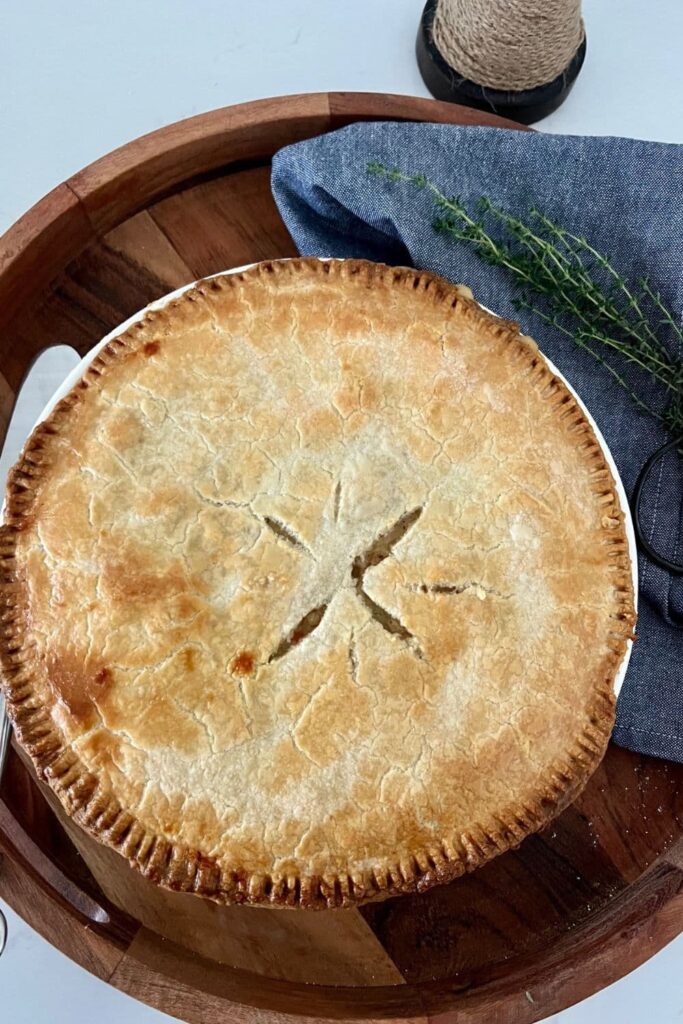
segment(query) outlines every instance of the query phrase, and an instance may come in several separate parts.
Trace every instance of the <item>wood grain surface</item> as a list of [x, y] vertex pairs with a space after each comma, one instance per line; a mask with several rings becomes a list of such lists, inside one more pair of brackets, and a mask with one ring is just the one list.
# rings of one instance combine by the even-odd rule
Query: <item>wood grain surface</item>
[[[683, 767], [612, 748], [583, 795], [546, 830], [474, 874], [443, 887], [349, 911], [299, 912], [215, 906], [192, 896], [159, 890], [73, 825], [13, 748], [0, 789], [0, 895], [48, 940], [93, 973], [138, 998], [190, 1022], [283, 1022], [292, 1014], [317, 1019], [437, 1021], [444, 1024], [536, 1021], [601, 988], [643, 961], [683, 929]], [[270, 157], [283, 145], [353, 121], [389, 118], [506, 126], [498, 117], [433, 101], [363, 94], [318, 94], [257, 102], [214, 112], [165, 128], [110, 154], [53, 191], [0, 239], [0, 428], [4, 433], [17, 389], [35, 356], [51, 344], [70, 344], [82, 354], [120, 322], [152, 300], [200, 276], [259, 259], [293, 255], [295, 251], [268, 189]]]

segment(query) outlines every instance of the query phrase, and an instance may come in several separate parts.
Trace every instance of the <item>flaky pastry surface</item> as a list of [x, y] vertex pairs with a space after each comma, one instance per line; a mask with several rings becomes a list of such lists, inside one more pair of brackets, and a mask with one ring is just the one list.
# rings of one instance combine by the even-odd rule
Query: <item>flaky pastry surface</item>
[[614, 718], [613, 681], [634, 621], [627, 543], [614, 483], [594, 434], [571, 395], [516, 326], [487, 314], [461, 290], [430, 274], [355, 261], [293, 260], [200, 283], [111, 342], [30, 441], [10, 480], [2, 547], [4, 613], [3, 678], [19, 737], [75, 819], [158, 882], [220, 900], [332, 907], [430, 885], [475, 867], [540, 827], [581, 788], [602, 756]]

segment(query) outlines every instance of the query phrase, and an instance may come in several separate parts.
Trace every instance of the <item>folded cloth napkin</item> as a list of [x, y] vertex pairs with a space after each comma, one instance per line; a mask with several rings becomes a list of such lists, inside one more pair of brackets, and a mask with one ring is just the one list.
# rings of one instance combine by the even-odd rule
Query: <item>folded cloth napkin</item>
[[[283, 149], [273, 160], [272, 188], [278, 207], [302, 255], [357, 257], [430, 269], [472, 288], [477, 299], [501, 315], [518, 319], [581, 394], [609, 444], [630, 497], [645, 459], [671, 438], [655, 419], [639, 411], [627, 393], [589, 355], [534, 314], [517, 314], [512, 304], [514, 292], [508, 271], [484, 264], [469, 247], [432, 230], [433, 206], [427, 191], [368, 174], [369, 162], [425, 175], [448, 195], [458, 195], [468, 206], [483, 195], [523, 219], [534, 206], [605, 253], [629, 282], [647, 276], [678, 317], [683, 307], [683, 146], [614, 138], [566, 137], [499, 129], [408, 123], [360, 123]], [[683, 577], [675, 576], [643, 555], [640, 559], [638, 636], [618, 705], [614, 740], [637, 752], [683, 761]], [[650, 538], [664, 533], [675, 562], [683, 552], [682, 459], [672, 458], [658, 468], [644, 509]], [[632, 382], [651, 407], [664, 408], [665, 396], [657, 384], [642, 375]]]

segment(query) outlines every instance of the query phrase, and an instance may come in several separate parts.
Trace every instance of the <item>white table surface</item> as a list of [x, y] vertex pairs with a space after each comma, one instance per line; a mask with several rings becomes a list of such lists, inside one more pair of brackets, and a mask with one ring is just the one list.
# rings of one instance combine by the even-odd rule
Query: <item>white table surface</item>
[[[272, 95], [321, 90], [384, 91], [427, 96], [412, 54], [422, 0], [84, 0], [0, 0], [0, 233], [54, 185], [111, 149], [162, 125], [215, 107]], [[540, 124], [541, 130], [579, 134], [622, 135], [683, 143], [683, 3], [679, 0], [583, 0], [589, 49], [584, 69], [564, 106]], [[6, 907], [11, 939], [0, 964], [0, 1023], [15, 1024], [150, 1024], [173, 1019], [134, 1001], [102, 983], [58, 953]], [[549, 1020], [566, 1024], [605, 1024], [610, 1022], [680, 1024], [683, 1020], [683, 940], [682, 936], [645, 965], [605, 991]], [[20, 398], [21, 406], [0, 463], [2, 478], [46, 399], [76, 360], [70, 350], [52, 350], [37, 364]]]

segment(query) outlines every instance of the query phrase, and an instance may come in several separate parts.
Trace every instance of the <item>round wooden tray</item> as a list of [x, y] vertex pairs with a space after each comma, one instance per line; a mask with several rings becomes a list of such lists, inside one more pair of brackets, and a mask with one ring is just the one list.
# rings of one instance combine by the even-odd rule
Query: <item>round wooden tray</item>
[[[84, 837], [49, 800], [16, 749], [12, 749], [0, 791], [0, 895], [50, 942], [97, 976], [144, 1001], [191, 1022], [280, 1020], [282, 1013], [341, 1019], [405, 1018], [445, 1022], [534, 1022], [598, 990], [644, 961], [683, 928], [683, 767], [612, 748], [585, 792], [549, 829], [472, 875], [422, 895], [408, 896], [350, 911], [314, 913], [216, 907], [189, 895], [165, 894], [133, 873], [122, 859]], [[518, 127], [486, 113], [432, 101], [381, 95], [333, 93], [268, 100], [220, 110], [176, 124], [131, 143], [75, 175], [34, 207], [0, 241], [0, 415], [3, 433], [21, 380], [37, 354], [50, 345], [67, 342], [83, 354], [112, 328], [152, 300], [197, 277], [259, 259], [293, 255], [295, 249], [269, 194], [269, 161], [282, 145], [358, 120], [402, 119]]]

